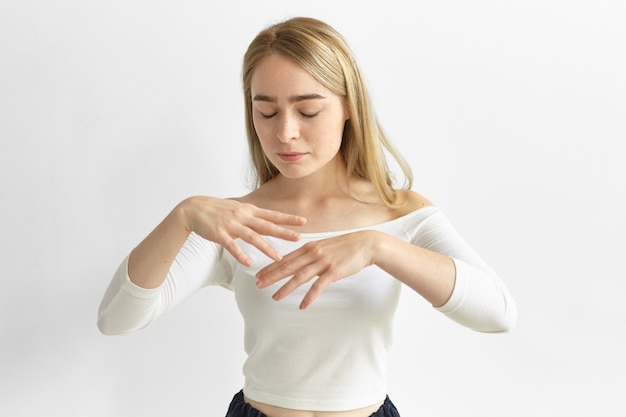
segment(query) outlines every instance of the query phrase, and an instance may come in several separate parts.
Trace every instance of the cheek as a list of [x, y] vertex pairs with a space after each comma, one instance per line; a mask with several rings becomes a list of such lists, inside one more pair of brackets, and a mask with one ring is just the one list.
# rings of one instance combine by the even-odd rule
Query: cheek
[[339, 146], [342, 140], [345, 126], [345, 121], [341, 120], [333, 120], [328, 123], [326, 129], [325, 136], [328, 141]]
[[262, 145], [267, 138], [268, 138], [270, 133], [269, 132], [268, 124], [263, 120], [259, 120], [257, 117], [253, 118], [253, 125], [256, 133]]

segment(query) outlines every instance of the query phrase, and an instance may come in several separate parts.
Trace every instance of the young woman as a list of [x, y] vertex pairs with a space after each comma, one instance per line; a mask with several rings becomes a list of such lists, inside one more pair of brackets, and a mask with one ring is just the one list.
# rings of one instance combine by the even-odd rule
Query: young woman
[[[442, 212], [422, 196], [410, 190], [412, 174], [403, 159], [392, 147], [375, 118], [362, 77], [347, 44], [332, 27], [311, 18], [295, 18], [264, 29], [252, 42], [244, 58], [243, 81], [248, 139], [253, 164], [258, 177], [257, 188], [244, 197], [228, 199], [197, 196], [182, 201], [123, 261], [105, 294], [99, 312], [98, 326], [104, 334], [124, 334], [144, 327], [202, 287], [217, 284], [233, 290], [245, 324], [245, 386], [231, 401], [227, 417], [378, 417], [399, 415], [386, 394], [386, 368], [393, 318], [402, 284], [417, 292], [441, 312], [463, 325], [481, 332], [508, 332], [515, 323], [516, 305], [500, 279], [455, 231]], [[385, 150], [398, 160], [408, 179], [406, 189], [395, 189], [384, 156]]]

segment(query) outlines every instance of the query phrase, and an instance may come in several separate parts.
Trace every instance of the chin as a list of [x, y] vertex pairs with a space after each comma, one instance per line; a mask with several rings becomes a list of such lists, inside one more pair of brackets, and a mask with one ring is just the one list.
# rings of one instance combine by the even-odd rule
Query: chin
[[281, 176], [282, 176], [288, 179], [295, 180], [307, 177], [309, 174], [300, 173], [296, 174], [297, 173], [280, 172]]
[[282, 176], [288, 179], [299, 179], [307, 177], [313, 173], [313, 172], [309, 170], [305, 170], [301, 168], [291, 167], [288, 167], [281, 169], [279, 167], [279, 171]]

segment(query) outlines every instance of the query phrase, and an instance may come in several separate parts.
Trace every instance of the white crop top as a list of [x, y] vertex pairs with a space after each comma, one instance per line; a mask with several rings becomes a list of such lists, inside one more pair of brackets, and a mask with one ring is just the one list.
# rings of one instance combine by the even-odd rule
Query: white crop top
[[[131, 282], [128, 276], [126, 258], [116, 273], [105, 294], [99, 309], [98, 326], [104, 334], [124, 334], [144, 327], [202, 287], [220, 285], [233, 290], [245, 324], [245, 350], [248, 356], [243, 368], [245, 379], [244, 393], [250, 399], [275, 406], [300, 410], [339, 411], [361, 408], [384, 400], [387, 392], [386, 376], [387, 356], [392, 343], [392, 325], [402, 283], [375, 266], [371, 266], [352, 276], [333, 283], [305, 311], [297, 308], [312, 282], [301, 287], [278, 303], [270, 297], [285, 281], [263, 289], [257, 289], [255, 273], [272, 261], [255, 248], [242, 241], [238, 242], [255, 263], [249, 269], [240, 264], [223, 248], [192, 233], [177, 256], [163, 284], [156, 289], [144, 289]], [[455, 288], [449, 301], [438, 310], [464, 326], [483, 332], [501, 332], [510, 330], [516, 319], [516, 308], [513, 299], [499, 278], [458, 234], [438, 208], [430, 206], [420, 209], [394, 220], [361, 229], [378, 230], [414, 244], [449, 256], [454, 260], [456, 268]], [[281, 253], [286, 254], [308, 242], [349, 232], [303, 233], [299, 242], [291, 242], [269, 237], [268, 241]]]

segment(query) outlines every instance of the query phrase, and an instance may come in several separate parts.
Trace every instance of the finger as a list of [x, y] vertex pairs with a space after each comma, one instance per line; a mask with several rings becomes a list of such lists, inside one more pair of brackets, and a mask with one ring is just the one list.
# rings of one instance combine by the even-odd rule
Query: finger
[[297, 226], [305, 224], [307, 220], [305, 217], [300, 216], [267, 209], [257, 208], [256, 216], [263, 219], [268, 221], [276, 225], [282, 225]]
[[248, 256], [232, 238], [228, 237], [223, 239], [222, 240], [222, 246], [239, 262], [245, 266], [248, 267], [252, 266], [253, 262]]
[[274, 283], [294, 274], [307, 265], [311, 261], [304, 256], [305, 251], [301, 248], [282, 257], [282, 259], [268, 265], [257, 272], [256, 277], [259, 280], [257, 284], [261, 288], [274, 284]]
[[262, 234], [274, 236], [291, 240], [296, 240], [300, 237], [296, 232], [282, 226], [300, 226], [306, 222], [306, 218], [273, 210], [260, 208], [252, 204], [244, 203], [242, 204], [238, 203], [235, 207], [231, 209], [230, 217], [241, 224], [256, 230]]
[[266, 275], [259, 275], [257, 272], [257, 286], [260, 288], [264, 288], [269, 286], [281, 280], [290, 276], [293, 276], [296, 270], [291, 262], [285, 262], [281, 261], [274, 263], [279, 266], [279, 269], [275, 269], [270, 273], [266, 273]]
[[318, 298], [318, 296], [335, 280], [327, 275], [322, 275], [312, 284], [309, 290], [303, 299], [299, 307], [302, 311], [307, 308]]
[[266, 241], [256, 231], [246, 227], [242, 227], [242, 230], [238, 234], [239, 237], [246, 242], [255, 247], [272, 259], [278, 261], [282, 259], [282, 255], [272, 246]]
[[257, 218], [252, 221], [249, 225], [250, 228], [254, 230], [261, 235], [270, 236], [286, 240], [295, 241], [299, 240], [300, 236], [296, 231], [280, 226], [269, 221], [264, 220]]
[[299, 271], [280, 288], [274, 293], [272, 297], [275, 301], [279, 301], [286, 297], [299, 287], [304, 284], [310, 281], [316, 274], [312, 272], [302, 269], [304, 270]]
[[293, 260], [297, 259], [297, 256], [294, 256], [294, 251], [285, 255], [281, 259], [267, 265], [258, 271], [256, 275], [257, 279], [271, 279], [273, 275], [277, 274], [281, 271], [285, 274], [287, 274], [282, 277], [293, 274]]

